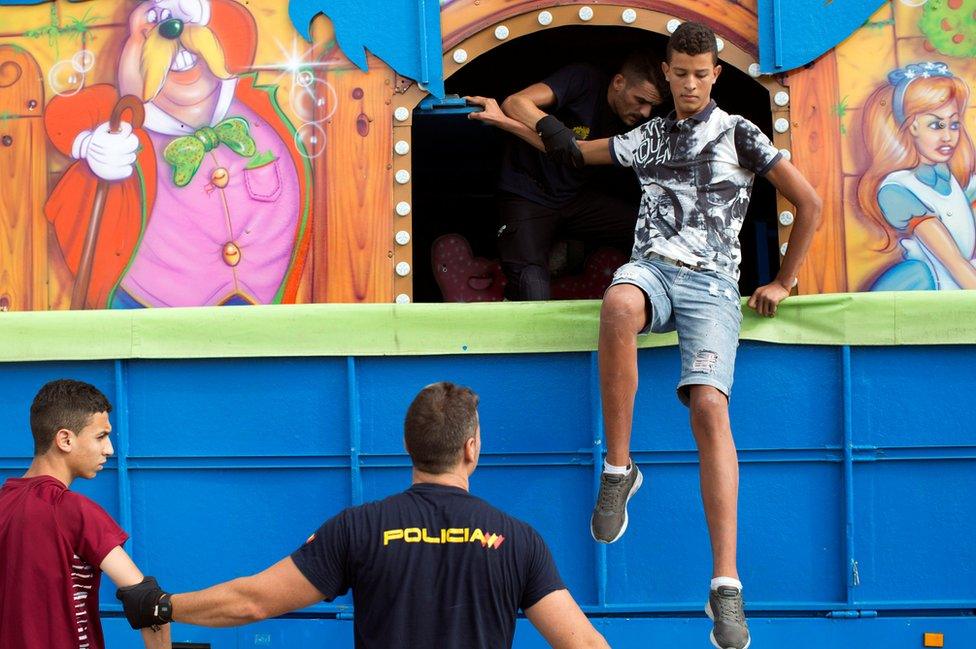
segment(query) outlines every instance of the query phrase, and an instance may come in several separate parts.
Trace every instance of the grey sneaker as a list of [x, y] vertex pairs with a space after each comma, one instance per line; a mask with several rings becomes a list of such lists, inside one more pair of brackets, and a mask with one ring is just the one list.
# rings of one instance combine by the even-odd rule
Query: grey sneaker
[[642, 485], [642, 475], [636, 464], [632, 463], [632, 471], [626, 475], [602, 473], [598, 500], [592, 514], [590, 526], [591, 534], [596, 541], [606, 543], [612, 543], [618, 540], [626, 531], [628, 524], [627, 505], [630, 499]]
[[734, 587], [726, 586], [721, 586], [717, 589], [710, 591], [709, 600], [705, 607], [705, 612], [713, 622], [713, 628], [710, 635], [711, 644], [718, 649], [746, 649], [751, 645], [751, 640], [744, 614], [743, 601], [740, 590]]

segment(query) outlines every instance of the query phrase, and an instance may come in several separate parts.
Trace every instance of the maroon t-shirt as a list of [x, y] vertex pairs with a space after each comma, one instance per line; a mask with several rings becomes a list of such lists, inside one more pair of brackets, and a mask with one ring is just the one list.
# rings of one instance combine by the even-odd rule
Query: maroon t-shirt
[[99, 566], [110, 551], [127, 540], [127, 535], [102, 508], [84, 496], [70, 491], [58, 480], [50, 476], [8, 479], [0, 490], [0, 649], [102, 649], [104, 645], [98, 610]]

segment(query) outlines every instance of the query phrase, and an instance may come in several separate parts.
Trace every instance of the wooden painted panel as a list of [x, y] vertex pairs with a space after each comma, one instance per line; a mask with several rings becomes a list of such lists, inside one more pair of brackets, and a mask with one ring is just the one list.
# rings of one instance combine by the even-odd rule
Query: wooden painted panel
[[314, 198], [313, 255], [314, 273], [312, 296], [314, 302], [388, 302], [393, 300], [392, 190], [393, 185], [392, 140], [394, 72], [387, 66], [371, 55], [368, 74], [350, 66], [330, 67], [325, 75], [325, 81], [332, 85], [338, 99], [334, 114], [324, 123], [327, 139], [325, 150], [315, 161], [314, 182], [318, 189]]
[[823, 201], [823, 222], [815, 236], [809, 254], [799, 273], [798, 288], [802, 294], [817, 293], [845, 292], [847, 287], [844, 241], [844, 212], [842, 184], [840, 124], [836, 108], [839, 102], [836, 54], [832, 51], [819, 59], [811, 67], [790, 75], [791, 103], [792, 158], [794, 163], [814, 187]]
[[0, 307], [12, 310], [48, 309], [46, 283], [47, 261], [47, 226], [42, 209], [46, 191], [46, 144], [41, 116], [44, 103], [42, 80], [37, 64], [29, 54], [8, 46], [0, 46], [0, 120]]

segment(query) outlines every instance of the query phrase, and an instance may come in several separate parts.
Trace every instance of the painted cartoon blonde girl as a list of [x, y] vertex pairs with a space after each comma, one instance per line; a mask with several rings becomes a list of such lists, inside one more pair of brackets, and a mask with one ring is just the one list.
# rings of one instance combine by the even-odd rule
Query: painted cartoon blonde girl
[[974, 174], [974, 147], [962, 121], [970, 93], [965, 83], [939, 61], [906, 65], [889, 73], [887, 83], [876, 90], [866, 102], [863, 115], [863, 138], [871, 163], [859, 182], [857, 196], [860, 208], [882, 230], [886, 251], [901, 246], [904, 259], [883, 272], [870, 286], [870, 290], [976, 289], [976, 270], [972, 261], [976, 252], [976, 217], [971, 206], [976, 194]]

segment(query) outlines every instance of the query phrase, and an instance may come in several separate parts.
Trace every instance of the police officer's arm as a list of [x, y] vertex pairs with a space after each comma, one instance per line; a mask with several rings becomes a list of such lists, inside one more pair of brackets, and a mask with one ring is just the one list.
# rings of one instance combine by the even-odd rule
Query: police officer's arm
[[518, 137], [540, 151], [545, 151], [545, 147], [541, 138], [535, 130], [505, 114], [499, 106], [495, 99], [478, 96], [466, 96], [465, 98], [468, 102], [483, 107], [482, 111], [469, 113], [467, 118], [497, 127]]
[[200, 591], [171, 595], [173, 621], [212, 627], [236, 626], [278, 616], [291, 611], [304, 608], [322, 600], [323, 596], [298, 569], [291, 557], [287, 557], [256, 575], [235, 579]]
[[[118, 587], [128, 587], [140, 583], [144, 577], [141, 572], [121, 546], [116, 546], [105, 557], [99, 567]], [[158, 631], [151, 628], [141, 629], [142, 639], [146, 649], [171, 649], [171, 635], [169, 625], [162, 625]]]
[[536, 83], [506, 98], [500, 106], [494, 99], [476, 96], [465, 97], [469, 102], [483, 107], [483, 111], [469, 114], [468, 118], [493, 125], [515, 135], [542, 152], [546, 150], [544, 143], [536, 129], [539, 121], [548, 115], [542, 109], [556, 104], [557, 98], [552, 89], [546, 83]]
[[609, 649], [609, 645], [600, 633], [595, 629], [566, 589], [559, 589], [548, 594], [524, 611], [526, 616], [550, 645], [555, 649]]
[[780, 265], [780, 269], [775, 279], [767, 285], [757, 288], [748, 301], [748, 306], [756, 310], [760, 315], [771, 317], [775, 315], [778, 304], [788, 296], [803, 260], [810, 246], [813, 237], [821, 222], [822, 200], [804, 176], [786, 158], [782, 158], [764, 175], [784, 197], [796, 206], [795, 220], [788, 241], [787, 251]]
[[503, 112], [509, 117], [519, 122], [528, 128], [534, 130], [540, 119], [546, 117], [548, 113], [543, 110], [556, 104], [557, 98], [551, 87], [544, 83], [536, 83], [506, 98], [501, 105]]

